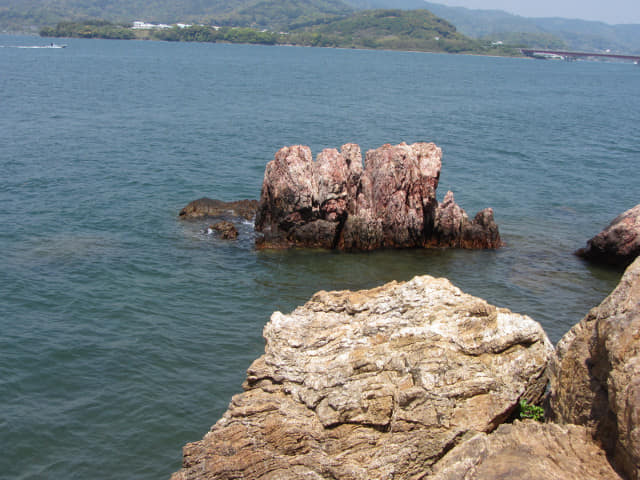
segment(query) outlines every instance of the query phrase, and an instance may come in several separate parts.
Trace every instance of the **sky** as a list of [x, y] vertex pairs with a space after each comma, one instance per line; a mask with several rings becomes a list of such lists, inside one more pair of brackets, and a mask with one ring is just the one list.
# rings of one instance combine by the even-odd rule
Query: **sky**
[[575, 18], [600, 21], [611, 24], [630, 23], [640, 24], [640, 0], [430, 0], [430, 1], [451, 6], [460, 6], [475, 9], [496, 9], [527, 17], [552, 17]]

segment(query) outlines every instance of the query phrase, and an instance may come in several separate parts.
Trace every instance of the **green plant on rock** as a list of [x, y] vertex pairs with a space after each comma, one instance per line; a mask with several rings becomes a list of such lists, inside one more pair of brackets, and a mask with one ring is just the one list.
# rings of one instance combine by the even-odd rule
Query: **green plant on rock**
[[519, 403], [519, 411], [518, 418], [522, 420], [527, 419], [531, 419], [540, 422], [544, 422], [544, 410], [541, 406], [531, 405], [525, 400], [521, 399]]

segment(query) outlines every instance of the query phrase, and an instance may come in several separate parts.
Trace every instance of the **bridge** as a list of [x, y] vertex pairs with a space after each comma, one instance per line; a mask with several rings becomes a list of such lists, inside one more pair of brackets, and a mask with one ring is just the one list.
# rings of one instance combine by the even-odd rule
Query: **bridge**
[[575, 60], [579, 58], [590, 58], [595, 59], [600, 58], [607, 59], [611, 59], [623, 61], [630, 61], [639, 64], [640, 62], [640, 56], [634, 55], [623, 55], [607, 53], [583, 52], [575, 52], [559, 50], [527, 49], [521, 49], [521, 51], [524, 55], [536, 58], [554, 58], [568, 60]]

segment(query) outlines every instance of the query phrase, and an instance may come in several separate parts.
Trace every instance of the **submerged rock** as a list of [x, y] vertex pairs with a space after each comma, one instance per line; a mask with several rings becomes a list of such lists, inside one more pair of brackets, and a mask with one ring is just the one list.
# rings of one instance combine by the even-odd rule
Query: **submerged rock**
[[592, 261], [616, 265], [627, 266], [632, 263], [634, 259], [640, 255], [640, 204], [618, 216], [601, 232], [588, 241], [586, 247], [576, 251], [576, 255]]
[[264, 329], [265, 353], [249, 367], [243, 393], [233, 397], [226, 413], [201, 440], [184, 446], [183, 468], [172, 479], [348, 479], [353, 480], [422, 478], [442, 455], [470, 432], [490, 432], [511, 415], [521, 397], [533, 403], [543, 395], [546, 385], [545, 368], [553, 349], [540, 325], [528, 317], [495, 306], [460, 291], [447, 280], [423, 276], [404, 283], [393, 282], [372, 290], [319, 292], [308, 303], [287, 315], [276, 311]]
[[597, 307], [593, 309], [560, 340], [554, 359], [551, 364], [551, 383], [548, 416], [559, 422], [584, 425], [592, 430], [593, 434], [613, 460], [614, 465], [630, 479], [636, 480], [640, 478], [640, 257], [629, 266], [616, 289]]
[[179, 216], [183, 218], [228, 217], [239, 217], [250, 221], [254, 218], [258, 205], [257, 200], [244, 200], [228, 202], [204, 197], [191, 202], [180, 211]]
[[366, 166], [363, 170], [360, 147], [355, 144], [343, 145], [340, 152], [335, 149], [324, 149], [314, 163], [309, 147], [297, 145], [283, 148], [275, 154], [275, 159], [267, 164], [255, 224], [257, 231], [263, 234], [257, 245], [263, 247], [284, 247], [295, 246], [350, 250], [371, 250], [383, 248], [448, 247], [473, 248], [497, 248], [502, 245], [492, 209], [482, 210], [471, 223], [465, 212], [453, 201], [453, 194], [448, 194], [442, 206], [437, 205], [436, 193], [441, 167], [442, 150], [432, 143], [417, 143], [410, 145], [404, 144], [394, 146], [386, 145], [366, 153]]
[[222, 221], [215, 224], [208, 226], [209, 230], [219, 232], [220, 238], [225, 239], [236, 239], [238, 236], [238, 232], [234, 224], [228, 221]]
[[493, 480], [498, 479], [543, 480], [573, 479], [588, 480], [622, 480], [608, 463], [604, 451], [594, 443], [588, 430], [584, 427], [573, 425], [544, 424], [533, 421], [522, 422], [518, 421], [512, 424], [504, 424], [491, 434], [479, 433], [447, 453], [434, 467], [434, 474], [429, 476], [429, 480]]

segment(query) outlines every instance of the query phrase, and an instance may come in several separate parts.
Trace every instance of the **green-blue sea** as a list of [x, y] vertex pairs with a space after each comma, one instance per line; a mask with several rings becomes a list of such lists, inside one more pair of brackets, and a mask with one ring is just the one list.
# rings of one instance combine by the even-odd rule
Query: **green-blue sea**
[[[274, 310], [290, 311], [320, 289], [361, 289], [422, 274], [447, 277], [466, 292], [537, 319], [554, 342], [614, 288], [622, 272], [589, 265], [571, 254], [620, 213], [640, 203], [640, 67], [621, 63], [559, 62], [418, 53], [209, 44], [67, 39], [65, 49], [19, 47], [49, 45], [49, 39], [0, 35], [0, 477], [16, 479], [164, 479], [180, 467], [182, 444], [200, 439], [225, 410], [232, 395], [240, 392], [247, 366], [263, 352], [262, 329]], [[183, 206], [201, 196], [230, 200], [259, 197], [265, 165], [283, 145], [306, 144], [316, 153], [354, 141], [364, 150], [402, 142], [435, 141], [444, 151], [439, 200], [450, 189], [470, 215], [487, 206], [493, 207], [506, 247], [498, 251], [392, 251], [358, 254], [306, 250], [255, 252], [252, 224], [242, 224], [238, 241], [223, 241], [206, 233], [206, 221], [184, 222], [176, 217]]]

